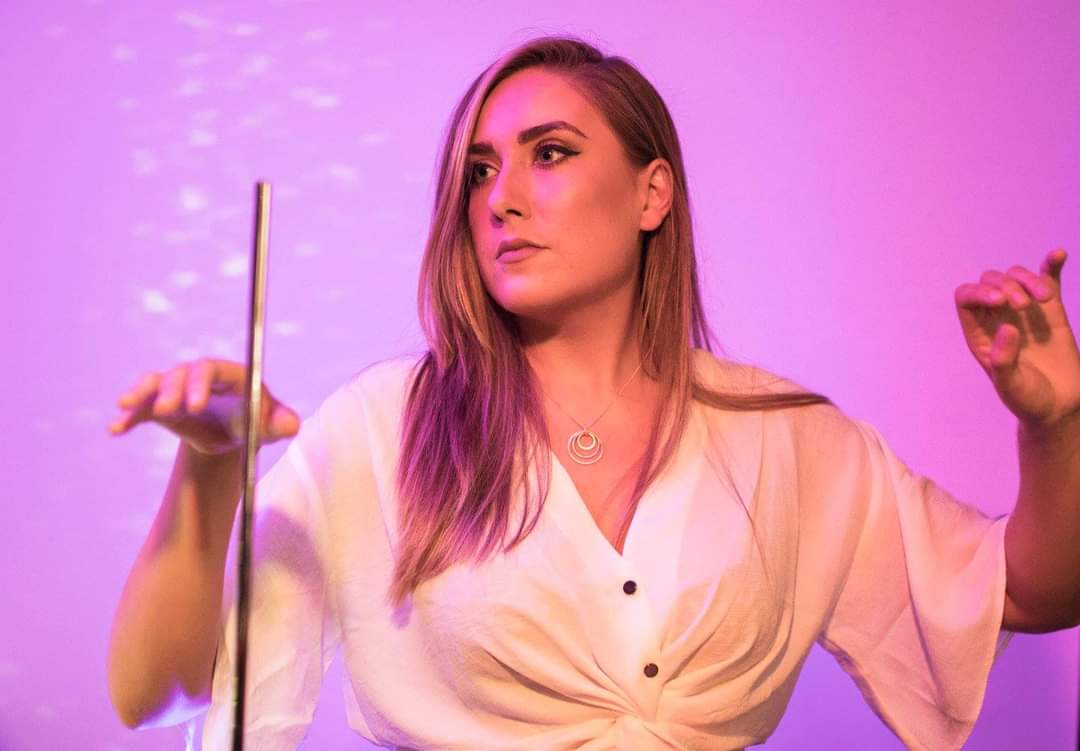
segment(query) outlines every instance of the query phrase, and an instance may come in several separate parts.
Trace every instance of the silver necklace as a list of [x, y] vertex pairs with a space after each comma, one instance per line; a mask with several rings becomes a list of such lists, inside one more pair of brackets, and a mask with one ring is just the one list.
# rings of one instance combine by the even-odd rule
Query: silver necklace
[[548, 398], [574, 422], [580, 429], [570, 435], [567, 444], [567, 450], [571, 459], [580, 465], [590, 465], [599, 461], [603, 454], [603, 445], [599, 436], [591, 428], [598, 422], [618, 399], [640, 369], [640, 363], [630, 377], [619, 390], [614, 398], [600, 414], [587, 425], [583, 425], [572, 416], [565, 408], [549, 395]]

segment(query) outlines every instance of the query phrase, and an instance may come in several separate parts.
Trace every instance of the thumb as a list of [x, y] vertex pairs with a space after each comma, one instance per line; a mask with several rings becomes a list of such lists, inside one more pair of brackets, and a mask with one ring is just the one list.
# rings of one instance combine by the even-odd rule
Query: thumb
[[299, 429], [301, 421], [299, 417], [295, 412], [281, 404], [276, 404], [273, 409], [270, 417], [269, 430], [272, 438], [276, 439], [288, 437], [295, 435]]
[[996, 330], [990, 349], [990, 365], [994, 382], [1001, 388], [1007, 388], [1011, 380], [1018, 376], [1018, 359], [1020, 340], [1019, 330], [1014, 326], [1007, 324], [1003, 324]]

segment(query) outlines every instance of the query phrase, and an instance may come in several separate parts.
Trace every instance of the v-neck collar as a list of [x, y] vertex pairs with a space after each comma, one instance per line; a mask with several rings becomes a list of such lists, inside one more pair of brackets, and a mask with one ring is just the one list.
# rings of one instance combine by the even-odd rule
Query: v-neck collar
[[[565, 499], [565, 505], [575, 518], [575, 527], [582, 530], [584, 534], [607, 550], [607, 557], [613, 557], [621, 562], [626, 559], [632, 535], [640, 510], [640, 503], [644, 500], [643, 496], [631, 519], [629, 528], [623, 544], [623, 553], [619, 552], [607, 538], [594, 518], [570, 474], [553, 448], [549, 452], [552, 468], [552, 489], [560, 500]], [[651, 484], [644, 494], [649, 495]]]
[[[629, 574], [640, 559], [653, 557], [635, 549], [651, 540], [639, 541], [642, 513], [649, 514], [657, 503], [664, 503], [666, 493], [673, 492], [680, 474], [691, 471], [691, 462], [719, 460], [727, 465], [727, 477], [734, 482], [736, 492], [749, 503], [756, 497], [763, 450], [764, 416], [760, 410], [717, 411], [691, 400], [687, 423], [669, 463], [646, 487], [631, 519], [621, 554], [608, 540], [593, 517], [564, 464], [554, 450], [549, 448], [551, 467], [549, 501], [555, 500], [557, 524], [586, 550], [597, 551], [594, 559], [608, 562], [618, 571]], [[755, 370], [750, 366], [722, 363], [706, 350], [694, 349], [694, 369], [708, 383], [719, 380], [714, 388], [743, 392], [753, 385]], [[718, 443], [723, 454], [719, 457], [706, 458], [707, 445]], [[726, 370], [717, 372], [722, 365]]]
[[666, 478], [670, 473], [678, 471], [685, 458], [689, 434], [696, 430], [697, 406], [692, 404], [686, 425], [671, 459], [658, 476], [653, 478], [644, 491], [633, 514], [624, 540], [622, 553], [608, 540], [592, 515], [565, 465], [553, 449], [548, 449], [552, 468], [551, 478], [552, 486], [551, 491], [573, 519], [573, 526], [590, 545], [603, 548], [605, 557], [615, 563], [618, 568], [623, 569], [631, 562], [641, 514], [645, 505], [657, 502], [656, 496], [661, 495]]

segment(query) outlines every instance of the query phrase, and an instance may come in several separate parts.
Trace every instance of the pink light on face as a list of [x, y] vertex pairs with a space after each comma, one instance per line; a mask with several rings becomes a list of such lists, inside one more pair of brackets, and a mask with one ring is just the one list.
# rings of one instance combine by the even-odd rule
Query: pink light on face
[[[639, 199], [635, 176], [614, 133], [591, 103], [559, 75], [534, 68], [511, 75], [493, 90], [482, 108], [471, 149], [469, 219], [483, 281], [495, 300], [511, 313], [536, 315], [584, 299], [593, 299], [629, 288], [637, 269], [639, 233], [633, 210]], [[547, 250], [543, 253], [521, 253], [496, 259], [497, 244], [514, 237], [539, 238]], [[527, 260], [529, 265], [509, 271], [509, 261]]]

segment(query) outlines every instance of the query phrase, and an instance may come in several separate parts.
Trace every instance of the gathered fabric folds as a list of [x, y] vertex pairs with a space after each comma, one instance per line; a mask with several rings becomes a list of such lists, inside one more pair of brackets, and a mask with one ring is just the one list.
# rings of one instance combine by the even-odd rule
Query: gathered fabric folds
[[[536, 526], [523, 543], [484, 562], [459, 564], [424, 582], [397, 611], [385, 603], [399, 537], [395, 475], [404, 399], [418, 359], [403, 357], [377, 363], [356, 375], [326, 399], [257, 486], [245, 748], [272, 751], [297, 748], [311, 721], [326, 668], [342, 649], [347, 722], [361, 736], [382, 747], [410, 750], [704, 751], [733, 750], [764, 742], [781, 719], [804, 661], [815, 642], [835, 656], [884, 723], [911, 749], [959, 749], [976, 723], [992, 662], [1011, 636], [1000, 629], [1005, 595], [1004, 516], [992, 520], [905, 466], [875, 427], [826, 405], [740, 413], [696, 404], [673, 459], [644, 492], [620, 555], [603, 536], [555, 453], [550, 453], [550, 487]], [[228, 748], [232, 702], [236, 616], [230, 563], [212, 700], [204, 728], [204, 750]], [[696, 376], [717, 390], [744, 393], [800, 390], [782, 377], [694, 350]]]

